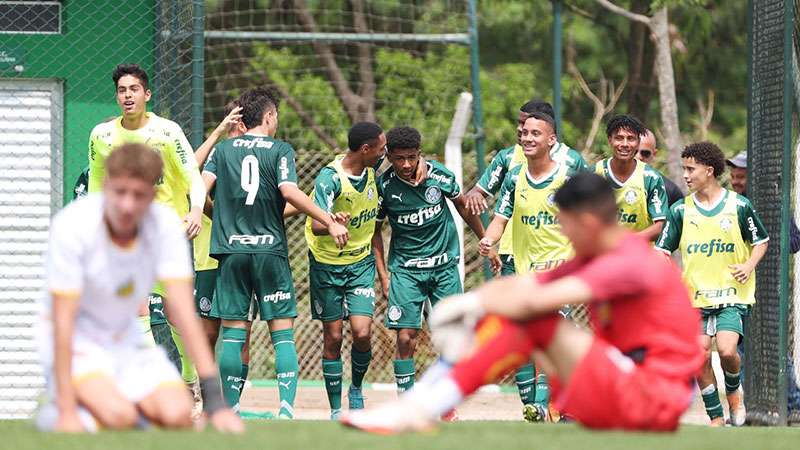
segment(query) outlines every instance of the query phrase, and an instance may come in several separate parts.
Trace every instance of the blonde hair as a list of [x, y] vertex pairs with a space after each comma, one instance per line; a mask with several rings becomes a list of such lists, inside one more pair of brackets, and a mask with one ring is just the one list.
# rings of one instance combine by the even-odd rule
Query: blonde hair
[[135, 143], [127, 143], [114, 148], [105, 162], [106, 176], [112, 178], [126, 176], [142, 180], [148, 183], [155, 185], [162, 176], [163, 172], [163, 164], [161, 156], [151, 148], [143, 144]]

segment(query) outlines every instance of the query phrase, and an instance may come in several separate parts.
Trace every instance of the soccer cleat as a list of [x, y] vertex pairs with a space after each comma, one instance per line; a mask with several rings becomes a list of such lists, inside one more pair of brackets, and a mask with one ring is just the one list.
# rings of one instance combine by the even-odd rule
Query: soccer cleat
[[332, 409], [330, 413], [330, 420], [335, 421], [339, 420], [342, 412], [341, 409]]
[[535, 404], [525, 404], [523, 407], [523, 417], [526, 422], [533, 423], [547, 422], [548, 416], [547, 409], [541, 405], [533, 403]]
[[364, 399], [362, 389], [351, 385], [348, 390], [348, 394], [349, 410], [359, 410], [364, 408]]
[[726, 395], [729, 407], [730, 417], [729, 424], [734, 427], [739, 427], [744, 425], [746, 420], [746, 410], [743, 398], [744, 394], [741, 385], [737, 390], [730, 394]]
[[406, 432], [425, 432], [435, 430], [435, 420], [425, 417], [420, 412], [420, 407], [407, 399], [403, 398], [369, 410], [356, 410], [344, 412], [339, 420], [343, 425], [366, 432], [383, 435], [391, 435]]
[[456, 409], [454, 408], [443, 414], [440, 418], [442, 422], [455, 422], [460, 420], [459, 416]]

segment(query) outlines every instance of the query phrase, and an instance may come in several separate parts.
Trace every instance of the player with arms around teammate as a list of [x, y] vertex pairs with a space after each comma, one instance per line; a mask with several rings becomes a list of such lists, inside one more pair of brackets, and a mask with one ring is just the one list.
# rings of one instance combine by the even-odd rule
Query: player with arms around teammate
[[[162, 118], [147, 110], [146, 106], [151, 97], [148, 74], [136, 64], [122, 65], [116, 67], [112, 74], [116, 92], [116, 99], [122, 115], [115, 119], [98, 124], [92, 131], [89, 146], [89, 192], [100, 192], [105, 175], [104, 162], [113, 148], [123, 143], [145, 143], [161, 155], [164, 165], [163, 175], [158, 181], [155, 201], [169, 206], [183, 219], [187, 237], [192, 240], [199, 232], [206, 192], [190, 145], [179, 125], [172, 121]], [[184, 373], [184, 378], [187, 383], [193, 382], [196, 376], [190, 362], [181, 356], [181, 344], [179, 339], [174, 339], [164, 312], [165, 288], [158, 283], [153, 289], [149, 298], [149, 325], [156, 343], [165, 348], [171, 361]], [[143, 310], [141, 316], [146, 319], [148, 312]]]
[[[394, 369], [398, 392], [403, 392], [413, 386], [415, 378], [414, 352], [426, 304], [433, 305], [445, 297], [463, 292], [458, 267], [460, 252], [455, 224], [446, 201], [450, 199], [464, 220], [480, 240], [485, 232], [478, 216], [470, 214], [465, 209], [464, 198], [452, 172], [436, 161], [427, 162], [428, 174], [424, 182], [417, 186], [411, 184], [419, 161], [422, 137], [416, 129], [409, 127], [397, 127], [386, 133], [388, 157], [392, 165], [379, 179], [378, 186], [381, 202], [373, 243], [377, 268], [384, 294], [388, 296], [388, 307], [385, 323], [387, 327], [396, 331], [397, 350]], [[390, 278], [384, 262], [384, 250], [381, 232], [382, 222], [387, 219], [392, 229], [389, 263]], [[499, 269], [499, 258], [493, 253], [492, 263], [495, 269]]]
[[283, 213], [287, 201], [324, 225], [337, 246], [344, 246], [348, 238], [347, 228], [335, 222], [332, 216], [315, 205], [296, 185], [295, 154], [291, 145], [273, 137], [277, 130], [279, 101], [275, 92], [258, 87], [241, 96], [242, 122], [248, 131], [242, 136], [224, 141], [216, 145], [205, 166], [203, 175], [208, 191], [216, 185], [210, 254], [219, 261], [218, 273], [212, 315], [221, 318], [223, 343], [219, 363], [225, 397], [230, 406], [237, 408], [243, 383], [241, 353], [245, 342], [247, 322], [252, 298], [257, 298], [260, 318], [267, 321], [276, 355], [275, 365], [279, 384], [280, 404], [279, 418], [292, 418], [297, 382], [298, 363], [293, 334], [293, 321], [297, 314], [295, 293], [289, 264]]
[[189, 427], [192, 402], [176, 370], [159, 347], [148, 344], [137, 323], [136, 314], [156, 280], [162, 281], [171, 300], [167, 305], [176, 326], [187, 339], [188, 350], [198, 369], [207, 412], [218, 430], [243, 431], [242, 424], [224, 404], [212, 355], [192, 310], [191, 291], [192, 275], [188, 249], [178, 217], [167, 207], [152, 202], [156, 192], [154, 185], [162, 174], [162, 160], [157, 154], [142, 144], [125, 144], [112, 152], [105, 161], [106, 175], [102, 192], [72, 203], [56, 215], [52, 223], [46, 261], [47, 289], [40, 329], [40, 355], [44, 364], [49, 394], [52, 401], [39, 412], [36, 421], [41, 429], [68, 432], [93, 431], [100, 427], [112, 429], [132, 428], [140, 422], [139, 415], [155, 424], [170, 428]]
[[614, 117], [608, 122], [606, 131], [609, 144], [613, 152], [610, 158], [599, 161], [595, 164], [594, 171], [608, 180], [614, 188], [618, 204], [618, 220], [623, 226], [640, 233], [649, 240], [655, 240], [661, 231], [668, 214], [668, 201], [662, 176], [650, 166], [636, 159], [641, 137], [647, 130], [640, 121], [632, 116], [619, 115]]
[[[692, 381], [702, 365], [703, 356], [695, 333], [700, 317], [692, 307], [677, 268], [654, 251], [649, 241], [618, 224], [615, 193], [607, 181], [594, 173], [579, 173], [566, 182], [554, 196], [563, 233], [571, 240], [576, 257], [551, 271], [496, 279], [473, 292], [447, 299], [434, 309], [431, 319], [434, 343], [445, 358], [459, 361], [450, 372], [430, 384], [421, 383], [400, 400], [377, 409], [348, 413], [343, 419], [346, 424], [365, 430], [386, 433], [429, 429], [440, 412], [449, 410], [484, 384], [490, 383], [528, 361], [533, 351], [550, 376], [557, 407], [590, 428], [675, 431], [681, 416], [691, 403]], [[576, 327], [557, 312], [568, 304], [588, 304], [593, 333]]]
[[766, 230], [751, 204], [745, 197], [721, 187], [718, 180], [725, 168], [725, 157], [717, 146], [708, 141], [688, 145], [682, 153], [685, 180], [693, 193], [671, 207], [671, 216], [656, 244], [658, 248], [669, 254], [679, 249], [681, 253], [685, 280], [694, 306], [700, 309], [702, 317], [701, 339], [706, 356], [704, 368], [698, 380], [704, 404], [713, 426], [724, 426], [722, 409], [711, 364], [711, 345], [714, 338], [724, 373], [727, 398], [731, 413], [730, 423], [735, 426], [743, 426], [746, 414], [740, 377], [741, 361], [736, 345], [743, 336], [742, 320], [755, 302], [756, 279], [754, 269], [766, 253], [769, 239]]
[[[561, 232], [557, 216], [558, 209], [553, 200], [556, 191], [574, 174], [574, 170], [564, 162], [555, 162], [549, 152], [556, 138], [553, 118], [541, 113], [533, 113], [525, 121], [520, 138], [526, 160], [509, 172], [504, 181], [493, 219], [480, 243], [480, 253], [486, 256], [503, 235], [507, 225], [512, 225], [511, 239], [516, 273], [542, 272], [554, 269], [571, 257], [573, 252], [569, 241]], [[546, 421], [549, 398], [546, 375], [542, 372], [534, 380], [535, 368], [532, 362], [519, 368], [515, 376], [523, 406], [523, 417], [530, 421]]]
[[328, 234], [326, 227], [310, 217], [306, 219], [305, 235], [309, 250], [309, 274], [312, 318], [322, 321], [323, 343], [322, 368], [331, 411], [331, 419], [338, 418], [341, 408], [342, 374], [343, 368], [341, 355], [343, 320], [349, 319], [353, 340], [351, 353], [352, 381], [348, 393], [349, 409], [363, 409], [362, 381], [371, 361], [371, 330], [375, 299], [375, 259], [371, 249], [378, 209], [378, 195], [374, 168], [384, 156], [386, 138], [380, 126], [370, 122], [362, 122], [354, 125], [348, 132], [348, 153], [338, 156], [318, 173], [312, 195], [315, 204], [330, 214], [341, 215], [345, 218], [350, 237], [345, 247], [339, 248]]

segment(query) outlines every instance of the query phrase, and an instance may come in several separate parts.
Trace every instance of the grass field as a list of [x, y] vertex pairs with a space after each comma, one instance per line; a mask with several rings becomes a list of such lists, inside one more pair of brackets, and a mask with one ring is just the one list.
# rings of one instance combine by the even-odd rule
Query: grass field
[[449, 449], [554, 449], [561, 450], [622, 449], [698, 449], [705, 450], [800, 449], [800, 428], [769, 428], [713, 429], [697, 426], [684, 426], [676, 434], [654, 434], [588, 431], [575, 425], [533, 425], [520, 422], [463, 422], [444, 425], [435, 433], [386, 437], [369, 435], [343, 428], [340, 424], [324, 421], [248, 421], [246, 435], [233, 437], [208, 431], [202, 433], [153, 431], [147, 432], [104, 432], [97, 435], [68, 436], [38, 433], [30, 423], [22, 421], [0, 421], [0, 448], [11, 450], [50, 450], [65, 449], [140, 450], [160, 448], [172, 450], [241, 449], [247, 450], [266, 449], [280, 450], [299, 449], [318, 450]]

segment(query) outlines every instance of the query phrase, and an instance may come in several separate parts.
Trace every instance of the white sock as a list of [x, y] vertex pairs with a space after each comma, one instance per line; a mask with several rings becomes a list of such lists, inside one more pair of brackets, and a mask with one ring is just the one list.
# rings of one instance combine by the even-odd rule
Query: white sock
[[431, 419], [437, 419], [447, 412], [451, 410], [463, 401], [464, 396], [460, 389], [453, 379], [447, 375], [432, 383], [419, 383], [406, 393], [405, 397], [417, 405], [422, 408], [423, 412]]
[[452, 367], [452, 365], [439, 358], [435, 363], [428, 368], [419, 381], [418, 383], [431, 384], [435, 383], [447, 375]]

